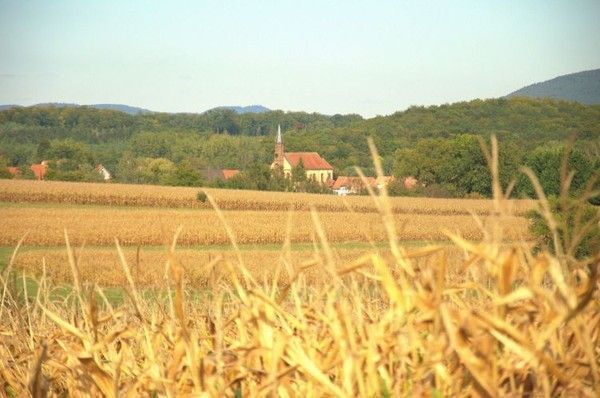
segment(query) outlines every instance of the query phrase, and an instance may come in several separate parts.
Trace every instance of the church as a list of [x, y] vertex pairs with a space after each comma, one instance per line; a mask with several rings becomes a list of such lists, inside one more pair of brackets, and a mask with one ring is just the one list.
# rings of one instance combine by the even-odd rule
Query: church
[[271, 169], [280, 168], [286, 177], [291, 177], [293, 168], [297, 167], [302, 162], [307, 179], [313, 180], [323, 184], [329, 184], [333, 178], [333, 167], [323, 158], [316, 152], [285, 152], [283, 140], [280, 126], [278, 126], [277, 136], [276, 140], [274, 161], [271, 165]]

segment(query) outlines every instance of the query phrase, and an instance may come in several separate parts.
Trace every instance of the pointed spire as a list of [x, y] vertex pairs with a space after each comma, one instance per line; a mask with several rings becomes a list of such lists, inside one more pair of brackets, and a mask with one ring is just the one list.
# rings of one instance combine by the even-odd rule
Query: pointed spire
[[279, 124], [278, 126], [277, 139], [276, 143], [278, 144], [282, 144], [283, 140], [282, 142], [281, 128]]

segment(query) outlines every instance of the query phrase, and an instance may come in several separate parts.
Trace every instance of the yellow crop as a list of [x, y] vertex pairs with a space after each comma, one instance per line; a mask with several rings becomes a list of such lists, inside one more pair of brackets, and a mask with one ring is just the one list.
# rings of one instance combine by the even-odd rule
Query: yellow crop
[[[210, 191], [219, 210], [208, 210], [208, 203], [195, 202], [195, 189], [88, 184], [0, 181], [0, 200], [31, 203], [2, 204], [0, 242], [13, 246], [27, 232], [24, 243], [0, 273], [0, 396], [149, 396], [354, 397], [439, 396], [450, 397], [557, 396], [600, 397], [600, 312], [599, 253], [582, 261], [545, 251], [533, 253], [526, 239], [527, 220], [521, 215], [532, 203], [504, 201], [496, 188], [495, 201], [463, 201], [375, 197], [344, 200], [332, 196]], [[107, 298], [106, 285], [125, 289], [124, 303]], [[407, 240], [442, 240], [446, 242], [407, 245]], [[228, 244], [228, 249], [192, 247], [216, 243]], [[275, 244], [254, 250], [240, 243]], [[111, 203], [128, 207], [76, 205]], [[343, 246], [342, 241], [362, 242]]]
[[[81, 183], [49, 181], [9, 180], [0, 180], [0, 201], [19, 202], [48, 202], [93, 205], [200, 208], [211, 209], [209, 202], [200, 202], [195, 198], [201, 188], [169, 187], [161, 186], [94, 183]], [[341, 198], [333, 195], [215, 189], [201, 189], [211, 195], [222, 210], [254, 210], [267, 211], [310, 210], [311, 205], [321, 212], [346, 212], [349, 206], [354, 212], [377, 212], [372, 199], [366, 196]], [[402, 197], [390, 199], [390, 204], [394, 213], [408, 214], [452, 215], [457, 214], [468, 215], [472, 213], [481, 214], [490, 214], [493, 210], [492, 202], [488, 200], [417, 198]], [[509, 212], [519, 216], [532, 207], [534, 201], [526, 200], [514, 200], [506, 202]]]

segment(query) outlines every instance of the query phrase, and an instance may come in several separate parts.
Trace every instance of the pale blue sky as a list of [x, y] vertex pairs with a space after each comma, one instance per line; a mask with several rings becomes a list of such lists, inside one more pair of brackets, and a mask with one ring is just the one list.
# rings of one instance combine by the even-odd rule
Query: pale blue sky
[[562, 74], [600, 68], [600, 1], [251, 1], [0, 1], [0, 104], [13, 103], [27, 105], [41, 102], [122, 103], [158, 111], [199, 112], [215, 106], [261, 104], [273, 109], [313, 111], [324, 113], [357, 113], [367, 116], [392, 113], [412, 105], [425, 105], [501, 96], [530, 83], [546, 80]]

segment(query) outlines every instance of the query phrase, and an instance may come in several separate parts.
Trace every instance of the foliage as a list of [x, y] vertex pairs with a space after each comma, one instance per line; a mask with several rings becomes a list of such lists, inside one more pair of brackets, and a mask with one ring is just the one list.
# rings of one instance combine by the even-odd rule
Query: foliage
[[[406, 176], [412, 176], [416, 178], [424, 189], [417, 189], [416, 192], [430, 191], [434, 193], [439, 192], [436, 196], [464, 196], [476, 193], [489, 197], [491, 193], [491, 181], [486, 160], [481, 150], [478, 136], [463, 134], [450, 139], [426, 139], [418, 141], [412, 148], [399, 149], [396, 153], [396, 161], [394, 165], [394, 173], [397, 181]], [[509, 144], [501, 143], [500, 150], [500, 182], [505, 188], [511, 179], [515, 177], [517, 168], [516, 151], [508, 149]]]
[[[583, 258], [591, 256], [595, 254], [600, 246], [600, 230], [599, 226], [600, 218], [600, 208], [572, 198], [563, 203], [557, 196], [551, 196], [548, 200], [552, 215], [557, 224], [558, 237], [563, 240], [563, 244], [571, 254], [577, 258]], [[547, 250], [554, 250], [553, 236], [549, 227], [548, 222], [542, 214], [541, 209], [531, 210], [528, 215], [532, 221], [530, 231], [533, 236], [537, 237], [540, 246]]]
[[205, 184], [205, 181], [201, 173], [194, 168], [190, 163], [183, 163], [178, 165], [177, 165], [170, 182], [169, 185], [182, 186], [201, 186]]
[[[532, 154], [532, 168], [523, 170], [540, 196], [540, 201], [537, 210], [530, 212], [529, 216], [532, 220], [531, 227], [532, 234], [538, 237], [541, 245], [547, 250], [566, 250], [555, 254], [568, 258], [582, 258], [594, 255], [600, 245], [600, 207], [593, 205], [600, 197], [600, 170], [591, 170], [590, 165], [582, 154], [573, 148], [573, 138], [564, 145], [555, 145], [539, 148]], [[548, 197], [546, 201], [540, 191], [544, 191]]]
[[[542, 188], [546, 195], [552, 195], [556, 196], [560, 194], [561, 186], [561, 161], [565, 154], [565, 145], [561, 143], [550, 143], [538, 147], [525, 156], [525, 165], [532, 169], [540, 182]], [[600, 171], [597, 164], [595, 167], [590, 159], [586, 158], [581, 150], [575, 149], [569, 151], [568, 168], [574, 172], [573, 178], [570, 185], [572, 190], [576, 192], [584, 188], [586, 183], [594, 173]], [[517, 192], [523, 196], [534, 197], [534, 189], [530, 181], [526, 176], [522, 175], [517, 186]]]
[[302, 158], [301, 158], [296, 166], [292, 167], [292, 174], [291, 178], [293, 183], [299, 183], [306, 182], [307, 180], [306, 171]]
[[196, 200], [200, 202], [205, 203], [207, 200], [207, 196], [205, 192], [201, 190], [200, 192], [199, 190], [196, 196]]
[[[158, 113], [131, 115], [116, 111], [81, 107], [41, 107], [15, 108], [0, 112], [0, 155], [5, 157], [11, 166], [25, 166], [45, 160], [65, 159], [70, 162], [70, 172], [75, 172], [82, 165], [95, 166], [96, 162], [104, 165], [118, 182], [185, 184], [200, 184], [196, 174], [207, 168], [236, 168], [245, 172], [246, 176], [233, 183], [234, 187], [257, 187], [282, 190], [291, 189], [281, 180], [266, 182], [264, 173], [251, 169], [257, 164], [271, 163], [275, 132], [278, 124], [282, 126], [287, 151], [316, 151], [333, 165], [336, 175], [354, 175], [354, 165], [359, 167], [368, 175], [374, 175], [366, 138], [372, 136], [381, 155], [385, 173], [403, 177], [408, 173], [415, 174], [426, 188], [440, 195], [490, 195], [490, 185], [485, 162], [479, 149], [478, 137], [487, 138], [494, 133], [501, 142], [501, 184], [506, 189], [520, 165], [526, 163], [534, 167], [552, 159], [538, 152], [552, 141], [560, 142], [573, 132], [578, 132], [577, 150], [584, 159], [576, 161], [594, 170], [599, 169], [600, 107], [556, 101], [517, 98], [483, 100], [428, 107], [415, 107], [387, 116], [364, 119], [357, 115], [322, 115], [314, 113], [273, 111], [256, 114], [238, 114], [227, 109], [217, 109], [201, 114], [174, 114]], [[168, 179], [138, 169], [147, 167], [149, 158], [169, 160], [176, 170], [185, 163], [180, 175], [174, 170]], [[530, 197], [532, 192], [526, 181], [519, 181], [515, 194]]]
[[95, 168], [88, 164], [77, 164], [67, 161], [55, 162], [51, 163], [45, 176], [45, 179], [49, 180], [72, 181], [79, 181], [98, 182], [102, 181], [102, 177], [100, 173], [95, 170]]

